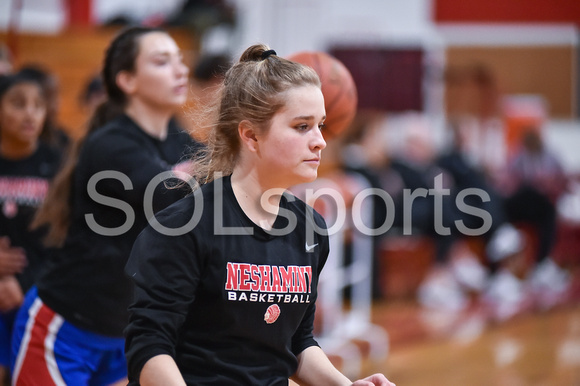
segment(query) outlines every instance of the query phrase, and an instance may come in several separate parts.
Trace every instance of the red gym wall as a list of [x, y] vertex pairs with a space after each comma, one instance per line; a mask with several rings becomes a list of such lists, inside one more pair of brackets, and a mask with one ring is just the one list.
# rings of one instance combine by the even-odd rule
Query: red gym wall
[[580, 26], [580, 1], [576, 0], [477, 0], [470, 1], [461, 0], [434, 0], [434, 18], [436, 22], [500, 22], [504, 23], [523, 22], [575, 23]]
[[91, 25], [92, 21], [92, 17], [91, 10], [92, 4], [91, 0], [66, 0], [65, 4], [68, 10], [68, 24], [72, 26], [87, 26]]

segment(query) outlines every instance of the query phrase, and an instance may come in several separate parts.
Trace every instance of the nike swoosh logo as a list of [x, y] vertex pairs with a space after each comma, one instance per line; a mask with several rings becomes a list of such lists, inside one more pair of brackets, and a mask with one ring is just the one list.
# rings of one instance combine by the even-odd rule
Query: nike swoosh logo
[[305, 246], [306, 252], [309, 252], [313, 250], [318, 244], [318, 243], [312, 245], [308, 245], [308, 243], [305, 243]]

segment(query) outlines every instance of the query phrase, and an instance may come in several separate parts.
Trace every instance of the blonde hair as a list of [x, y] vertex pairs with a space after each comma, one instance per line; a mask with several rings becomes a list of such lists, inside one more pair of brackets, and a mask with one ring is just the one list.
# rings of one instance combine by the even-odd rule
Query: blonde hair
[[260, 129], [267, 130], [271, 119], [286, 103], [284, 93], [291, 88], [312, 85], [321, 88], [320, 78], [313, 69], [304, 65], [280, 57], [266, 45], [258, 44], [247, 48], [238, 61], [226, 73], [214, 105], [211, 109], [216, 117], [215, 124], [211, 127], [206, 150], [194, 160], [193, 175], [196, 180], [202, 183], [206, 183], [212, 181], [216, 172], [226, 175], [231, 174], [237, 161], [240, 150], [240, 141], [238, 133], [238, 125], [242, 120], [247, 120]]

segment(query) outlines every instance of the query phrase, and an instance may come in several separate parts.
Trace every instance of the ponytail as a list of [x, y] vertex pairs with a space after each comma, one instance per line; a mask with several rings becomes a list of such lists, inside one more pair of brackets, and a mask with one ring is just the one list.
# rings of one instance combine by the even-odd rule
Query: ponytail
[[69, 227], [72, 221], [72, 189], [77, 163], [86, 137], [123, 113], [127, 100], [126, 96], [116, 83], [117, 74], [123, 71], [134, 72], [135, 64], [139, 51], [139, 44], [141, 36], [149, 33], [162, 31], [161, 29], [145, 27], [129, 27], [120, 32], [112, 41], [105, 54], [102, 75], [107, 96], [107, 100], [98, 107], [89, 121], [84, 135], [73, 143], [60, 171], [55, 177], [42, 205], [38, 210], [29, 228], [34, 229], [46, 226], [47, 232], [44, 241], [45, 245], [51, 247], [58, 247], [62, 246], [66, 238]]

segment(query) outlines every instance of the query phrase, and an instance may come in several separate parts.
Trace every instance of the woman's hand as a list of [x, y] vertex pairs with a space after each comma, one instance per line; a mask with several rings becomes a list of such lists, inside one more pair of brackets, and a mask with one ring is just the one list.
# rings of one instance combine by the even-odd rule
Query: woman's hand
[[6, 236], [2, 236], [4, 237], [0, 237], [0, 276], [8, 275], [12, 275], [23, 271], [27, 264], [26, 255], [24, 249], [17, 247], [11, 247], [10, 239]]
[[20, 286], [16, 278], [12, 275], [0, 277], [0, 312], [7, 312], [12, 310], [20, 306], [24, 299], [24, 295]]
[[391, 382], [382, 374], [374, 374], [361, 380], [356, 381], [351, 385], [356, 386], [395, 386], [395, 384]]

